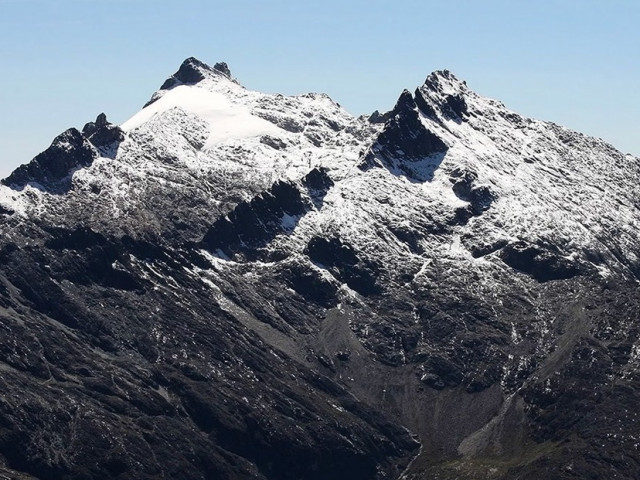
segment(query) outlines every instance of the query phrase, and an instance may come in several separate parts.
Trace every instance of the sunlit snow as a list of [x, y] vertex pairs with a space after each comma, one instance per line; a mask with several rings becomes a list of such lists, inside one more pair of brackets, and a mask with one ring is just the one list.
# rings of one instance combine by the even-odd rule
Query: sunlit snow
[[251, 114], [248, 109], [240, 105], [234, 104], [223, 94], [206, 90], [195, 86], [180, 85], [168, 92], [159, 99], [139, 112], [122, 124], [121, 128], [127, 132], [139, 127], [148, 121], [155, 115], [176, 107], [196, 115], [209, 123], [210, 133], [204, 148], [209, 148], [216, 144], [227, 140], [247, 138], [270, 134], [277, 135], [283, 131], [272, 123]]

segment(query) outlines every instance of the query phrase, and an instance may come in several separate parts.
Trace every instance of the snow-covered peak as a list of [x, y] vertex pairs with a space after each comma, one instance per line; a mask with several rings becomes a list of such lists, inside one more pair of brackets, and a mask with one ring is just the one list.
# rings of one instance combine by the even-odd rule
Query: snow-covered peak
[[206, 148], [211, 148], [217, 143], [227, 140], [254, 137], [271, 134], [278, 135], [281, 130], [273, 124], [254, 115], [244, 105], [234, 104], [230, 98], [223, 94], [193, 85], [177, 85], [156, 101], [149, 105], [122, 124], [122, 130], [128, 132], [143, 125], [155, 116], [175, 108], [192, 113], [208, 123], [209, 134], [204, 146]]
[[[614, 390], [633, 392], [622, 402], [612, 399], [609, 408], [632, 404], [640, 356], [637, 323], [637, 282], [640, 278], [640, 159], [619, 152], [603, 142], [552, 124], [524, 118], [496, 101], [477, 95], [448, 71], [435, 72], [415, 91], [404, 90], [392, 111], [371, 119], [354, 118], [324, 94], [289, 96], [249, 91], [233, 81], [226, 66], [210, 67], [190, 58], [154, 101], [118, 128], [101, 115], [80, 131], [70, 128], [28, 166], [20, 167], [0, 189], [0, 312], [17, 326], [1, 331], [13, 343], [0, 352], [0, 364], [13, 379], [21, 371], [37, 376], [34, 383], [80, 393], [78, 402], [97, 401], [93, 379], [78, 377], [76, 365], [91, 365], [80, 358], [55, 365], [57, 339], [78, 338], [109, 370], [91, 370], [108, 379], [114, 355], [134, 360], [132, 374], [108, 385], [108, 398], [126, 401], [134, 378], [153, 394], [178, 404], [209, 396], [221, 384], [232, 415], [238, 405], [253, 405], [268, 430], [281, 399], [263, 388], [263, 372], [280, 372], [275, 383], [295, 392], [340, 380], [336, 400], [349, 397], [336, 422], [355, 412], [353, 397], [367, 400], [366, 422], [373, 407], [408, 420], [425, 441], [421, 465], [440, 459], [483, 458], [516, 436], [523, 443], [504, 449], [519, 458], [545, 426], [567, 417], [607, 451], [614, 440], [590, 436], [592, 431], [610, 432], [609, 409], [595, 427], [591, 415]], [[325, 443], [361, 455], [364, 443], [343, 429]], [[554, 394], [564, 384], [570, 400], [598, 393], [591, 403], [578, 405], [580, 418], [571, 416], [572, 404]], [[144, 372], [150, 370], [177, 377], [159, 394]], [[443, 441], [437, 440], [449, 417], [463, 418]], [[616, 452], [632, 451], [638, 428], [630, 425], [628, 442]], [[313, 429], [323, 409], [302, 407], [307, 416]], [[383, 477], [387, 472], [359, 462], [353, 467]], [[192, 433], [198, 415], [185, 415], [185, 432]], [[159, 407], [153, 396], [138, 396], [154, 413]], [[260, 369], [262, 354], [283, 361]], [[182, 384], [205, 386], [182, 397]], [[437, 475], [410, 472], [405, 478], [433, 478]], [[45, 341], [56, 325], [65, 325], [61, 334]], [[36, 346], [31, 357], [13, 345]], [[453, 405], [434, 418], [432, 406]], [[28, 430], [34, 422], [29, 417], [20, 428]], [[394, 413], [390, 395], [402, 409]], [[619, 426], [629, 424], [621, 413]]]
[[169, 91], [177, 87], [184, 85], [194, 85], [202, 83], [207, 83], [210, 87], [221, 83], [223, 88], [232, 84], [237, 87], [242, 88], [233, 76], [226, 62], [218, 62], [212, 67], [194, 57], [189, 57], [182, 63], [177, 71], [165, 80], [158, 91], [153, 94], [151, 98], [145, 105], [145, 108], [161, 98]]
[[85, 221], [97, 230], [148, 236], [150, 231], [162, 236], [198, 240], [204, 228], [235, 205], [267, 189], [276, 181], [298, 181], [315, 168], [325, 168], [333, 181], [346, 177], [358, 162], [361, 152], [371, 143], [382, 126], [352, 116], [326, 95], [313, 93], [291, 96], [261, 93], [244, 88], [232, 78], [225, 63], [210, 67], [195, 59], [188, 59], [146, 106], [119, 127], [109, 124], [102, 114], [76, 135], [80, 144], [86, 143], [90, 147], [91, 158], [77, 157], [85, 148], [59, 156], [56, 164], [65, 165], [62, 187], [37, 189], [32, 184], [36, 176], [31, 173], [23, 191], [7, 190], [4, 204], [13, 211], [24, 211], [59, 223], [76, 222], [74, 214], [91, 204], [92, 217]]
[[166, 123], [185, 116], [173, 115], [170, 110], [177, 109], [207, 124], [206, 140], [202, 146], [203, 151], [211, 151], [216, 148], [225, 148], [238, 141], [245, 139], [263, 139], [263, 143], [269, 145], [279, 145], [281, 150], [287, 146], [295, 147], [297, 157], [310, 157], [302, 151], [308, 144], [318, 147], [328, 142], [333, 143], [335, 132], [349, 132], [349, 137], [357, 130], [369, 128], [364, 119], [355, 119], [324, 93], [309, 93], [290, 97], [278, 94], [266, 94], [246, 89], [233, 79], [226, 63], [217, 63], [211, 67], [194, 58], [188, 58], [152, 97], [145, 107], [122, 125], [122, 129], [127, 132], [142, 128], [152, 119], [155, 126], [159, 126], [163, 121], [157, 117], [168, 116]]
[[428, 88], [436, 92], [443, 94], [456, 94], [465, 93], [470, 90], [468, 89], [465, 81], [461, 80], [448, 70], [443, 70], [435, 71], [428, 75], [423, 85], [424, 88]]
[[[289, 96], [251, 91], [234, 82], [225, 66], [211, 67], [189, 58], [173, 77], [178, 83], [159, 91], [155, 100], [123, 124], [121, 130], [110, 129], [100, 143], [87, 127], [78, 138], [90, 140], [92, 156], [86, 161], [72, 158], [64, 177], [70, 177], [65, 195], [37, 197], [33, 210], [47, 213], [89, 203], [102, 213], [91, 218], [127, 216], [127, 225], [111, 224], [135, 236], [141, 222], [152, 222], [159, 235], [169, 231], [189, 240], [199, 239], [204, 227], [239, 203], [269, 189], [277, 180], [298, 181], [315, 168], [324, 168], [335, 185], [327, 195], [324, 210], [328, 225], [343, 217], [347, 229], [368, 224], [386, 228], [378, 219], [393, 218], [400, 225], [430, 213], [424, 224], [435, 219], [462, 238], [462, 243], [475, 253], [478, 242], [501, 245], [506, 241], [547, 239], [562, 229], [561, 241], [593, 250], [598, 225], [635, 220], [632, 198], [621, 179], [637, 175], [634, 157], [626, 158], [604, 143], [547, 123], [526, 119], [505, 108], [501, 103], [476, 94], [447, 70], [432, 73], [413, 93], [405, 89], [393, 110], [372, 121], [353, 117], [323, 93]], [[599, 184], [606, 183], [615, 196], [601, 198]], [[625, 231], [609, 243], [633, 243]], [[389, 207], [386, 202], [404, 204], [401, 210]], [[356, 233], [368, 246], [374, 242]], [[428, 245], [435, 245], [434, 240], [422, 238]], [[577, 191], [576, 201], [566, 201]], [[612, 222], [601, 220], [609, 213]], [[91, 125], [105, 123], [101, 117]], [[582, 228], [589, 233], [576, 236]]]
[[[361, 150], [367, 145], [381, 126], [369, 124], [364, 118], [354, 118], [326, 94], [310, 93], [293, 96], [266, 94], [246, 89], [231, 78], [227, 65], [221, 63], [211, 67], [191, 57], [185, 61], [177, 72], [152, 96], [152, 101], [121, 125], [131, 141], [124, 144], [119, 158], [123, 160], [130, 156], [129, 150], [141, 142], [162, 144], [163, 151], [173, 152], [172, 156], [196, 169], [217, 168], [218, 161], [225, 159], [227, 167], [236, 163], [262, 172], [270, 178], [300, 178], [313, 166], [324, 166], [331, 170], [346, 173], [354, 164]], [[182, 152], [178, 146], [185, 143], [190, 151]]]
[[441, 70], [430, 73], [424, 83], [415, 90], [413, 95], [407, 88], [401, 93], [393, 109], [383, 114], [376, 111], [368, 118], [371, 123], [383, 123], [391, 121], [393, 129], [399, 116], [411, 115], [411, 111], [418, 112], [427, 117], [434, 119], [449, 119], [453, 118], [459, 120], [467, 114], [467, 106], [466, 97], [477, 97], [477, 95], [468, 88], [466, 82], [459, 79], [448, 70]]

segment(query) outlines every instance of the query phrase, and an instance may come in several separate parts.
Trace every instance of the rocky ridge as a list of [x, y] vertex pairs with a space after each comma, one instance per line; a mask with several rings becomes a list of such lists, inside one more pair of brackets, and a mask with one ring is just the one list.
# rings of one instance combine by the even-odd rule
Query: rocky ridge
[[25, 478], [363, 478], [599, 478], [634, 478], [639, 463], [637, 414], [638, 356], [638, 158], [620, 153], [607, 144], [556, 125], [522, 117], [496, 101], [479, 96], [448, 71], [434, 72], [413, 93], [403, 92], [392, 112], [355, 119], [324, 95], [270, 96], [242, 88], [224, 63], [213, 66], [188, 58], [137, 115], [117, 128], [102, 115], [81, 130], [67, 130], [47, 150], [4, 180], [0, 192], [1, 243], [0, 302], [4, 343], [0, 357], [0, 380], [6, 393], [0, 404], [0, 463], [8, 474]]

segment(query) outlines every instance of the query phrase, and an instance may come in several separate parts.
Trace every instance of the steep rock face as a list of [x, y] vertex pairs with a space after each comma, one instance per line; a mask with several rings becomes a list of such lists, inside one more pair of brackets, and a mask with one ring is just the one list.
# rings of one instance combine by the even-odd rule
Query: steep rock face
[[359, 259], [357, 254], [353, 247], [343, 243], [339, 238], [312, 237], [305, 249], [306, 255], [314, 262], [320, 266], [330, 268], [333, 276], [361, 295], [372, 295], [380, 292], [380, 287], [376, 285], [376, 278], [378, 271], [377, 266], [370, 262]]
[[20, 167], [5, 179], [3, 179], [3, 184], [23, 189], [28, 183], [33, 183], [49, 189], [63, 188], [65, 182], [75, 169], [89, 166], [98, 155], [86, 138], [76, 128], [71, 128], [56, 137], [49, 148], [37, 156], [29, 163]]
[[640, 361], [638, 274], [640, 164], [605, 143], [552, 124], [521, 117], [498, 102], [477, 95], [448, 71], [432, 73], [413, 95], [405, 91], [392, 112], [355, 120], [324, 95], [280, 96], [248, 91], [229, 78], [228, 66], [211, 67], [189, 58], [172, 78], [176, 81], [153, 95], [154, 101], [120, 127], [112, 159], [95, 134], [108, 125], [102, 116], [86, 126], [82, 138], [97, 157], [71, 172], [64, 195], [31, 187], [0, 187], [0, 312], [3, 341], [0, 350], [0, 470], [11, 478], [242, 478], [289, 479], [458, 478], [481, 479], [563, 478], [636, 478], [638, 464], [636, 411]]
[[[278, 235], [291, 233], [301, 218], [308, 212], [321, 206], [322, 200], [333, 183], [326, 170], [315, 168], [298, 183], [278, 181], [267, 190], [247, 202], [239, 203], [232, 212], [216, 221], [203, 237], [202, 244], [212, 252], [233, 257], [237, 252], [254, 259], [260, 258], [260, 252]], [[287, 256], [285, 252], [278, 252], [276, 256]]]
[[190, 57], [183, 62], [177, 72], [166, 80], [161, 87], [161, 90], [169, 89], [178, 85], [179, 84], [195, 84], [206, 78], [206, 72], [217, 74], [221, 74], [231, 79], [231, 73], [226, 63], [223, 62], [215, 64], [213, 68], [210, 67], [194, 57]]
[[446, 152], [447, 148], [446, 144], [434, 134], [428, 130], [420, 120], [416, 104], [410, 93], [405, 90], [400, 97], [396, 105], [392, 111], [391, 116], [377, 140], [380, 146], [380, 154], [389, 159], [396, 158], [399, 151], [405, 157], [411, 160], [417, 160], [434, 154]]
[[[424, 181], [432, 178], [433, 172], [449, 147], [421, 121], [420, 114], [415, 101], [411, 94], [406, 89], [400, 97], [394, 108], [389, 114], [383, 130], [378, 136], [376, 142], [369, 151], [360, 166], [363, 170], [381, 163], [392, 171], [398, 172], [418, 181]], [[375, 118], [373, 123], [377, 123]]]
[[118, 147], [125, 137], [124, 133], [121, 128], [108, 122], [105, 113], [100, 113], [94, 122], [88, 122], [83, 128], [82, 133], [89, 141], [93, 145], [106, 156], [114, 157]]
[[424, 114], [433, 118], [441, 117], [458, 122], [464, 121], [469, 115], [468, 104], [467, 106], [466, 95], [469, 91], [466, 87], [466, 83], [459, 81], [449, 70], [445, 70], [432, 73], [428, 76], [423, 85], [416, 90], [415, 95], [416, 103]]
[[297, 222], [310, 208], [310, 204], [305, 201], [296, 185], [286, 182], [277, 182], [270, 189], [254, 198], [249, 202], [240, 204], [226, 217], [218, 220], [205, 235], [203, 239], [203, 244], [214, 252], [219, 251], [228, 256], [232, 256], [237, 252], [242, 250], [248, 253], [265, 246], [278, 235], [294, 229]]

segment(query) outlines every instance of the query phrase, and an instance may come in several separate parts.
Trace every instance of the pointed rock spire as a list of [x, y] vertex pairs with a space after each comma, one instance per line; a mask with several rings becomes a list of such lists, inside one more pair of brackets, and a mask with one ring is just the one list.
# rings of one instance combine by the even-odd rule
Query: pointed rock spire
[[401, 94], [396, 103], [392, 111], [392, 116], [406, 113], [416, 107], [416, 104], [413, 97], [409, 91], [405, 89]]
[[95, 122], [96, 126], [101, 127], [107, 125], [109, 122], [107, 120], [106, 114], [103, 112], [98, 115]]
[[115, 143], [118, 143], [124, 140], [124, 133], [120, 127], [112, 124], [108, 121], [105, 113], [100, 113], [94, 122], [89, 122], [83, 127], [82, 134], [98, 149], [109, 146]]
[[226, 62], [220, 62], [215, 64], [213, 68], [217, 71], [227, 76], [227, 77], [231, 78], [231, 72]]
[[465, 98], [470, 92], [465, 82], [460, 80], [448, 70], [442, 70], [431, 73], [426, 79], [423, 85], [416, 90], [416, 102], [423, 113], [428, 116], [434, 118], [438, 116], [438, 111], [444, 118], [462, 121], [468, 116], [468, 107]]
[[394, 108], [390, 113], [390, 117], [381, 133], [379, 134], [376, 142], [366, 155], [360, 166], [364, 170], [381, 163], [389, 168], [393, 168], [398, 157], [398, 152], [402, 152], [402, 160], [411, 162], [421, 160], [437, 154], [442, 154], [447, 151], [448, 147], [443, 140], [430, 130], [426, 128], [420, 118], [415, 99], [408, 90], [404, 90], [400, 96]]

